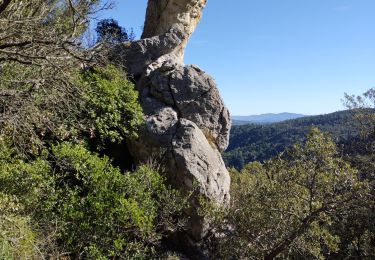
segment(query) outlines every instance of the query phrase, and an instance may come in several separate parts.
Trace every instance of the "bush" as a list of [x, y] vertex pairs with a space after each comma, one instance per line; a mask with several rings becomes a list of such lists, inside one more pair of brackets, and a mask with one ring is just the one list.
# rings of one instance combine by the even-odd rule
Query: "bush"
[[[143, 122], [143, 116], [142, 109], [138, 101], [138, 93], [134, 85], [126, 77], [126, 73], [112, 65], [104, 67], [96, 67], [90, 70], [83, 72], [71, 69], [69, 79], [70, 88], [62, 89], [54, 89], [52, 82], [49, 91], [41, 91], [15, 98], [9, 97], [5, 99], [0, 97], [0, 106], [4, 109], [0, 109], [0, 135], [12, 137], [13, 146], [21, 153], [29, 155], [39, 155], [41, 151], [57, 141], [81, 141], [93, 138], [100, 140], [101, 144], [106, 141], [115, 142], [120, 142], [126, 137], [136, 136], [137, 130]], [[24, 78], [18, 79], [27, 81], [28, 75], [24, 75], [29, 69], [31, 74], [35, 72], [30, 68], [26, 69], [19, 65], [7, 64], [0, 72], [5, 81], [0, 83], [1, 92], [12, 92], [11, 86], [4, 84], [16, 77], [22, 72]], [[17, 89], [16, 93], [22, 90], [27, 91], [31, 86], [27, 85]], [[66, 83], [54, 82], [60, 86]], [[12, 111], [11, 115], [6, 114], [5, 111]]]
[[0, 193], [0, 259], [26, 259], [40, 256], [37, 247], [36, 235], [31, 228], [29, 218], [21, 216], [18, 212], [20, 208], [20, 206], [14, 197], [8, 196], [6, 194]]
[[104, 68], [95, 68], [84, 73], [81, 77], [81, 83], [87, 94], [88, 113], [92, 121], [91, 133], [99, 137], [102, 141], [109, 140], [112, 142], [120, 142], [127, 136], [135, 136], [138, 128], [143, 122], [143, 116], [141, 107], [138, 101], [138, 93], [135, 89], [134, 84], [127, 80], [124, 72], [114, 66], [110, 65]]
[[22, 229], [29, 238], [31, 244], [23, 247], [25, 243], [11, 244], [6, 242], [16, 239], [15, 231], [9, 232], [9, 226], [1, 225], [1, 234], [9, 234], [7, 239], [2, 237], [0, 241], [9, 249], [26, 252], [31, 249], [33, 244], [38, 244], [44, 254], [57, 256], [62, 252], [70, 252], [70, 257], [85, 257], [89, 258], [112, 257], [144, 257], [154, 253], [161, 238], [169, 232], [182, 227], [180, 216], [182, 210], [186, 204], [186, 199], [182, 198], [177, 191], [172, 190], [164, 184], [164, 180], [158, 173], [146, 166], [141, 166], [136, 172], [122, 174], [119, 169], [112, 166], [109, 158], [99, 156], [90, 152], [82, 146], [69, 143], [63, 143], [53, 147], [52, 152], [44, 157], [32, 160], [14, 157], [9, 149], [2, 149], [0, 164], [0, 189], [4, 195], [17, 201], [17, 215], [12, 211], [0, 211], [2, 221], [11, 217], [22, 223]]
[[[48, 205], [50, 201], [54, 201], [54, 184], [50, 175], [50, 169], [48, 164], [42, 159], [35, 160], [31, 162], [26, 162], [25, 159], [19, 156], [0, 138], [0, 145], [2, 149], [0, 151], [0, 245], [1, 249], [0, 254], [0, 259], [23, 259], [35, 257], [40, 257], [40, 252], [38, 248], [42, 242], [39, 240], [37, 231], [44, 221], [42, 212], [52, 209]], [[41, 218], [38, 226], [31, 218]]]
[[[68, 144], [64, 144], [54, 147], [53, 152], [62, 174], [59, 178], [66, 184], [60, 188], [61, 199], [58, 214], [66, 225], [61, 233], [69, 251], [76, 251], [78, 248], [90, 255], [91, 254], [115, 257], [136, 256], [143, 256], [150, 253], [153, 245], [157, 243], [161, 237], [160, 228], [163, 224], [174, 223], [173, 216], [181, 211], [184, 204], [178, 193], [167, 188], [164, 184], [164, 180], [158, 173], [147, 167], [143, 166], [133, 173], [122, 174], [117, 168], [112, 167], [108, 158], [100, 158], [80, 146]], [[167, 215], [163, 214], [163, 206], [171, 210]]]

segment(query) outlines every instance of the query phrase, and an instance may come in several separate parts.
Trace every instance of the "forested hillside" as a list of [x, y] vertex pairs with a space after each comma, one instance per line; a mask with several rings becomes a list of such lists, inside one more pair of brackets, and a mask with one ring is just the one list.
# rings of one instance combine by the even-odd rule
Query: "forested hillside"
[[284, 112], [285, 113], [277, 113], [279, 114], [271, 113], [257, 115], [245, 116], [238, 116], [232, 115], [232, 120], [234, 125], [241, 125], [246, 123], [253, 123], [257, 124], [268, 123], [274, 123], [283, 121], [288, 120], [295, 119], [303, 117], [306, 117], [306, 115], [292, 113], [288, 113]]
[[[238, 146], [243, 140], [246, 145], [238, 148], [239, 154], [244, 153], [250, 148], [250, 153], [258, 155], [256, 149], [264, 148], [271, 154], [263, 153], [265, 162], [255, 161], [247, 164], [239, 171], [232, 168], [232, 206], [227, 211], [208, 206], [205, 210], [222, 233], [231, 232], [231, 236], [222, 238], [217, 255], [229, 257], [245, 257], [252, 256], [259, 259], [373, 259], [375, 255], [375, 228], [373, 220], [375, 216], [374, 194], [375, 166], [375, 115], [373, 107], [375, 96], [375, 89], [369, 89], [363, 96], [345, 95], [345, 104], [350, 110], [317, 117], [293, 120], [273, 125], [259, 126], [252, 125], [235, 127], [233, 135]], [[281, 151], [286, 147], [284, 152], [274, 156], [276, 143]], [[318, 128], [331, 133], [324, 134]], [[227, 227], [237, 226], [234, 231]], [[234, 160], [236, 155], [228, 153]]]
[[295, 119], [272, 124], [250, 124], [238, 126], [233, 126], [231, 130], [230, 143], [228, 148], [224, 154], [224, 159], [228, 165], [240, 169], [246, 164], [253, 161], [264, 161], [269, 159], [296, 143], [305, 140], [306, 136], [311, 130], [312, 127], [316, 127], [323, 131], [330, 133], [336, 142], [343, 142], [360, 134], [353, 121], [353, 112], [348, 110], [324, 115], [314, 116]]

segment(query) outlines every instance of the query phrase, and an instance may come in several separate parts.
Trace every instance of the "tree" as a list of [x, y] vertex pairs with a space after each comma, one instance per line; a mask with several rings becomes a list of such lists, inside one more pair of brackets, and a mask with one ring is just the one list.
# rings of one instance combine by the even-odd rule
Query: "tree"
[[[10, 136], [14, 146], [19, 152], [31, 155], [40, 153], [43, 148], [58, 140], [82, 140], [86, 137], [120, 142], [126, 136], [133, 136], [142, 121], [142, 112], [137, 100], [138, 96], [133, 84], [127, 80], [125, 72], [112, 66], [108, 66], [104, 51], [99, 45], [87, 50], [82, 44], [83, 33], [87, 30], [91, 16], [109, 5], [97, 0], [57, 0], [47, 1], [37, 0], [25, 1], [15, 0], [10, 2], [5, 2], [0, 17], [0, 40], [0, 135]], [[104, 21], [102, 29], [111, 28], [112, 40], [114, 40], [114, 21], [109, 23]], [[109, 33], [103, 31], [103, 37]], [[124, 31], [119, 26], [121, 35]]]
[[375, 180], [375, 87], [365, 92], [362, 96], [358, 96], [345, 94], [344, 104], [353, 113], [355, 121], [354, 122], [355, 126], [360, 130], [360, 137], [351, 141], [351, 142], [346, 143], [345, 152], [347, 155], [347, 159], [351, 162], [353, 166], [360, 170], [361, 176], [366, 179]]
[[127, 31], [127, 30], [119, 25], [118, 22], [113, 19], [102, 19], [97, 25], [96, 29], [98, 40], [98, 42], [103, 42], [116, 44], [128, 41], [130, 41], [134, 40], [135, 36], [132, 29], [129, 35]]
[[375, 89], [371, 88], [362, 95], [358, 96], [345, 94], [344, 104], [352, 112], [354, 120], [353, 123], [360, 134], [358, 137], [343, 143], [343, 150], [344, 158], [355, 168], [359, 171], [359, 175], [361, 179], [368, 180], [370, 184], [370, 197], [366, 200], [359, 201], [363, 206], [358, 211], [345, 215], [334, 224], [335, 233], [341, 238], [340, 245], [340, 249], [337, 255], [338, 258], [342, 257], [365, 258], [371, 259], [375, 257], [375, 224], [373, 220], [375, 217], [375, 110]]
[[76, 75], [82, 66], [93, 65], [96, 61], [98, 50], [85, 50], [81, 43], [82, 36], [88, 27], [90, 16], [109, 5], [101, 5], [99, 0], [48, 0], [32, 0], [28, 1], [15, 0], [1, 2], [0, 10], [0, 135], [9, 135], [19, 150], [26, 153], [35, 152], [36, 147], [41, 145], [41, 137], [46, 136], [63, 128], [79, 127], [79, 122], [70, 119], [75, 118], [76, 111], [81, 111], [84, 106], [82, 102], [82, 92], [76, 83]]
[[367, 193], [367, 183], [359, 180], [357, 176], [357, 172], [338, 156], [337, 148], [331, 139], [316, 129], [313, 129], [305, 144], [298, 144], [287, 152], [272, 159], [264, 164], [254, 163], [247, 166], [241, 173], [233, 174], [231, 192], [232, 204], [229, 210], [221, 209], [209, 206], [207, 211], [217, 225], [219, 234], [225, 234], [220, 244], [221, 257], [248, 258], [256, 259], [293, 258], [318, 258], [338, 250], [339, 239], [330, 228], [335, 219], [339, 219], [344, 215], [357, 210], [359, 206], [358, 201], [365, 200]]
[[81, 43], [81, 37], [88, 27], [91, 16], [103, 9], [109, 8], [110, 4], [100, 4], [101, 0], [51, 0], [47, 1], [39, 0], [30, 0], [28, 1], [16, 0], [4, 1], [0, 6], [0, 50], [0, 62], [14, 62], [26, 65], [31, 65], [48, 68], [52, 65], [56, 66], [60, 70], [65, 69], [85, 61], [89, 61], [92, 57], [91, 53], [84, 52]]

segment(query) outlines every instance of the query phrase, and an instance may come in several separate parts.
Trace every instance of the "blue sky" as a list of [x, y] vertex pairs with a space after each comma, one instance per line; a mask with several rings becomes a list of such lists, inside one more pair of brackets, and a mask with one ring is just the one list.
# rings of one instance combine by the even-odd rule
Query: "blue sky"
[[[312, 115], [332, 112], [344, 109], [341, 100], [345, 92], [359, 94], [375, 85], [375, 0], [209, 0], [202, 21], [193, 35], [186, 50], [185, 59], [186, 64], [197, 64], [216, 79], [218, 86], [226, 104], [233, 115], [245, 115], [265, 113], [292, 112]], [[137, 35], [140, 37], [146, 9], [147, 0], [115, 0], [116, 8], [104, 13], [103, 17], [115, 18], [125, 28], [133, 27]]]

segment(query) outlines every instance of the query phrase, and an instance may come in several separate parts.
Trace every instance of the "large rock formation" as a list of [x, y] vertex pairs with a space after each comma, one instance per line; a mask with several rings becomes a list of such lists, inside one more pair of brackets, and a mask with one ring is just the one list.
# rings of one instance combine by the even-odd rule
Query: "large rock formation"
[[190, 208], [187, 213], [190, 218], [188, 232], [193, 240], [197, 241], [203, 238], [207, 229], [207, 223], [197, 215], [198, 195], [202, 195], [219, 204], [227, 204], [229, 199], [230, 178], [220, 154], [228, 146], [229, 132], [231, 123], [229, 113], [222, 100], [213, 78], [197, 67], [192, 65], [187, 66], [183, 64], [184, 49], [189, 38], [200, 20], [206, 0], [149, 0], [148, 5], [143, 35], [141, 40], [124, 44], [116, 50], [116, 56], [121, 58], [131, 76], [133, 77], [140, 94], [140, 101], [146, 116], [146, 123], [137, 140], [129, 140], [129, 150], [137, 161], [145, 162], [154, 157], [162, 164], [169, 181], [176, 187], [182, 190], [190, 191], [197, 189]]
[[142, 34], [142, 39], [165, 34], [170, 30], [173, 25], [180, 25], [183, 33], [186, 36], [182, 39], [182, 43], [177, 46], [174, 51], [177, 57], [183, 60], [184, 50], [188, 40], [201, 19], [202, 15], [202, 11], [206, 4], [207, 0], [149, 0], [148, 3], [146, 18], [143, 35]]

